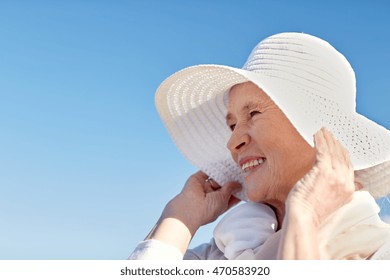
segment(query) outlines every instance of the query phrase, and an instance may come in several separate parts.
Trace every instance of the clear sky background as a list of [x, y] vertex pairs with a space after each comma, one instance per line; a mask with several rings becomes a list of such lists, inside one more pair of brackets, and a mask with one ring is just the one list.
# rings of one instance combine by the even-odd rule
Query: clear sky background
[[[143, 239], [158, 218], [166, 202], [180, 191], [185, 181], [196, 169], [186, 161], [173, 144], [157, 114], [154, 104], [154, 93], [159, 84], [168, 76], [185, 67], [197, 64], [210, 63], [241, 67], [252, 49], [261, 39], [278, 32], [291, 31], [305, 32], [326, 39], [347, 57], [356, 71], [357, 81], [357, 111], [390, 129], [390, 70], [390, 2], [377, 0], [354, 1], [338, 0], [317, 1], [207, 0], [187, 1], [171, 0], [107, 1], [90, 0], [40, 1], [0, 0], [0, 259], [126, 259], [138, 242]], [[191, 246], [210, 240], [212, 229], [211, 225], [199, 231]]]

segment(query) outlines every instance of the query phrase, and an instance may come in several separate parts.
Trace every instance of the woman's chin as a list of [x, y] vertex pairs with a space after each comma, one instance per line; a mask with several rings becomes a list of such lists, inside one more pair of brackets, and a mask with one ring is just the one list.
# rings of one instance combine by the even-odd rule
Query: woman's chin
[[255, 202], [259, 202], [265, 199], [264, 195], [261, 193], [265, 193], [260, 190], [262, 190], [262, 186], [250, 180], [245, 180], [245, 187], [246, 195], [249, 201]]

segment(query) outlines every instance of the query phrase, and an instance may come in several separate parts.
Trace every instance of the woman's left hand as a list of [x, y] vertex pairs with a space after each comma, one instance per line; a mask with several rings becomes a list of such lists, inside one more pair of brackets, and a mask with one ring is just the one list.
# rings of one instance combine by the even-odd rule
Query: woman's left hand
[[300, 215], [309, 214], [317, 226], [323, 222], [327, 217], [339, 208], [350, 201], [355, 190], [354, 175], [354, 170], [347, 151], [340, 142], [335, 139], [331, 133], [323, 128], [314, 135], [314, 139], [316, 152], [316, 161], [313, 167], [292, 189], [286, 202], [287, 211]]

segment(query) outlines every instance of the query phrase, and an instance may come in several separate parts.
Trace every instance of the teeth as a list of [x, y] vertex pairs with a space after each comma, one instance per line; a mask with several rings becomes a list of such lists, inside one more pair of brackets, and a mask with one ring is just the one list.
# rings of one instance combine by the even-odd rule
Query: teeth
[[264, 161], [264, 159], [262, 158], [254, 160], [253, 160], [242, 165], [241, 167], [244, 172], [248, 171], [251, 168], [255, 166], [257, 166], [263, 163]]

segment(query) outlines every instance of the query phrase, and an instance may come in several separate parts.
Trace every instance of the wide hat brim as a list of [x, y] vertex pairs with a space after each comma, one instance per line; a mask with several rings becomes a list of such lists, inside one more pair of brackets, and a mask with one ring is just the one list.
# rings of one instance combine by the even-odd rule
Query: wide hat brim
[[[156, 93], [155, 100], [157, 109], [164, 124], [177, 147], [190, 162], [222, 185], [229, 181], [237, 181], [243, 183], [243, 175], [240, 168], [232, 159], [226, 145], [232, 133], [226, 124], [227, 104], [226, 94], [232, 86], [249, 81], [254, 83], [271, 97], [306, 141], [313, 146], [313, 135], [322, 127], [326, 127], [347, 149], [357, 175], [365, 186], [376, 197], [387, 195], [390, 191], [390, 132], [383, 127], [359, 114], [352, 108], [346, 108], [315, 95], [306, 88], [276, 77], [232, 67], [220, 65], [198, 65], [181, 70], [168, 78], [161, 84]], [[236, 195], [242, 199], [246, 199], [245, 193]]]

